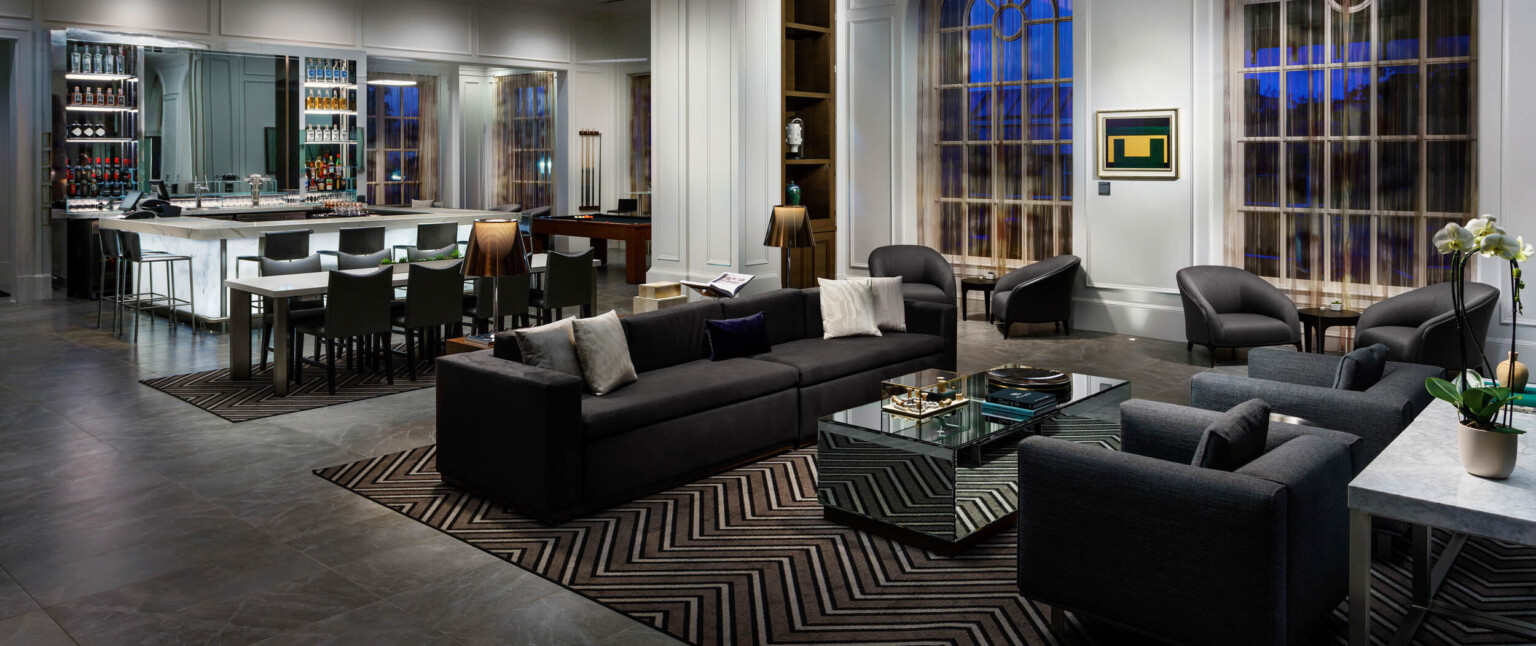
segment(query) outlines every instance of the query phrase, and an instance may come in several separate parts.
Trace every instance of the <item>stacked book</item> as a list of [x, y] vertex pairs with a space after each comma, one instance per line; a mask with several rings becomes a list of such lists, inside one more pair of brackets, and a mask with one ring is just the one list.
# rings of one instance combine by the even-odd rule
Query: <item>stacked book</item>
[[993, 391], [987, 395], [982, 404], [982, 413], [988, 416], [1010, 421], [1024, 421], [1052, 410], [1058, 405], [1059, 401], [1055, 395], [1038, 391], [1015, 388], [1006, 388]]

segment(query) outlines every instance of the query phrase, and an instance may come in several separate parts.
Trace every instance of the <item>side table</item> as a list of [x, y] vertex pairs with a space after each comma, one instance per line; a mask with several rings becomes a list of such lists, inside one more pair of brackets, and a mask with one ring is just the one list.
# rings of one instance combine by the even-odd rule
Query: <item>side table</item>
[[458, 337], [445, 340], [445, 354], [453, 354], [490, 349], [490, 345], [483, 344], [466, 337]]
[[982, 291], [984, 295], [984, 309], [988, 323], [992, 323], [991, 300], [991, 295], [997, 284], [997, 280], [983, 277], [966, 277], [961, 280], [961, 291], [960, 298], [961, 302], [962, 320], [966, 320], [968, 316], [968, 293], [972, 291]]
[[1327, 330], [1332, 327], [1354, 327], [1358, 322], [1361, 315], [1360, 311], [1345, 310], [1335, 311], [1324, 308], [1298, 308], [1299, 318], [1304, 327], [1303, 339], [1306, 343], [1306, 351], [1320, 354], [1324, 353], [1326, 334]]

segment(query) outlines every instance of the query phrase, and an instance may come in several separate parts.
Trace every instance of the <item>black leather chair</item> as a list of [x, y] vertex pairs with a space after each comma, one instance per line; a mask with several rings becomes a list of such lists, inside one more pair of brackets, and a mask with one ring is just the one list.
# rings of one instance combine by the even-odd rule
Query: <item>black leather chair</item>
[[1000, 319], [999, 328], [1006, 340], [1012, 324], [1053, 322], [1071, 334], [1071, 295], [1080, 266], [1080, 259], [1072, 255], [1062, 255], [1038, 262], [1011, 272], [999, 279], [992, 295], [992, 312]]
[[[312, 254], [304, 258], [293, 260], [276, 260], [268, 258], [259, 258], [261, 276], [289, 275], [307, 273], [315, 273], [323, 271], [320, 254]], [[310, 321], [319, 316], [324, 306], [324, 297], [298, 297], [290, 300], [288, 323], [288, 330], [292, 339], [292, 330], [301, 322]], [[269, 297], [262, 297], [264, 321], [261, 328], [259, 363], [261, 369], [266, 369], [273, 328], [273, 299]]]
[[396, 303], [391, 322], [399, 328], [405, 339], [408, 375], [413, 382], [416, 378], [416, 365], [418, 345], [422, 358], [431, 359], [439, 355], [438, 346], [443, 340], [442, 327], [461, 325], [464, 294], [464, 279], [460, 260], [441, 268], [432, 268], [416, 263], [409, 267], [405, 301]]
[[508, 204], [504, 204], [491, 207], [487, 210], [491, 211], [516, 213], [521, 211], [521, 204], [510, 203]]
[[[1356, 348], [1381, 343], [1389, 348], [1388, 360], [1430, 365], [1453, 371], [1461, 368], [1461, 354], [1458, 350], [1458, 333], [1452, 305], [1452, 283], [1441, 283], [1413, 290], [1373, 304], [1363, 311], [1356, 327]], [[1475, 341], [1468, 340], [1466, 354], [1469, 363], [1475, 362], [1479, 348], [1484, 345], [1489, 324], [1497, 305], [1499, 290], [1487, 284], [1470, 282], [1466, 285], [1465, 296], [1468, 322]], [[1482, 366], [1469, 365], [1464, 368], [1487, 372]]]
[[1284, 345], [1294, 345], [1298, 351], [1302, 350], [1299, 317], [1295, 304], [1270, 283], [1244, 270], [1232, 267], [1207, 265], [1189, 267], [1179, 270], [1176, 278], [1183, 305], [1186, 326], [1187, 350], [1191, 351], [1196, 344], [1206, 346], [1210, 353], [1211, 366], [1215, 365], [1216, 349]]
[[956, 280], [952, 266], [934, 249], [919, 245], [893, 245], [875, 248], [867, 260], [871, 277], [902, 277], [903, 299], [948, 304], [956, 303]]
[[[337, 354], [337, 340], [364, 339], [359, 345], [369, 354], [379, 353], [383, 356], [387, 382], [393, 386], [391, 309], [393, 298], [393, 267], [384, 267], [372, 272], [358, 275], [339, 271], [329, 271], [327, 299], [322, 318], [297, 325], [294, 339], [295, 381], [302, 383], [302, 367], [304, 363], [325, 367], [327, 373], [328, 394], [335, 394], [335, 362]], [[314, 361], [302, 357], [303, 338], [306, 334], [315, 337]], [[322, 340], [327, 347], [326, 363], [319, 362]]]
[[531, 284], [529, 275], [516, 275], [497, 278], [476, 278], [474, 291], [464, 295], [463, 301], [464, 305], [463, 314], [471, 319], [477, 333], [484, 333], [488, 331], [501, 331], [504, 321], [492, 321], [496, 316], [496, 302], [493, 298], [492, 286], [497, 285], [500, 301], [500, 314], [503, 319], [509, 316], [514, 317], [517, 325], [526, 325], [530, 303]]
[[376, 253], [385, 249], [385, 227], [354, 227], [341, 229], [338, 233], [338, 248], [334, 251], [326, 250], [319, 252], [328, 255], [346, 254], [357, 255], [367, 255]]
[[259, 263], [262, 259], [281, 260], [296, 260], [305, 258], [310, 255], [310, 238], [313, 230], [307, 229], [273, 231], [264, 233], [259, 240], [259, 255], [237, 257], [237, 278], [239, 273], [239, 262], [252, 262]]
[[374, 268], [381, 266], [384, 260], [388, 259], [391, 251], [386, 249], [380, 249], [372, 253], [356, 254], [345, 252], [336, 252], [337, 264], [337, 269], [342, 270], [367, 269]]
[[590, 316], [595, 303], [596, 285], [596, 272], [593, 263], [595, 251], [590, 248], [578, 254], [548, 253], [543, 288], [530, 290], [529, 306], [539, 310], [539, 322], [545, 323], [562, 318], [564, 308], [580, 306], [582, 316]]
[[404, 250], [408, 259], [412, 258], [412, 254], [420, 254], [424, 251], [442, 250], [458, 244], [457, 236], [458, 226], [455, 222], [442, 223], [418, 224], [416, 243], [411, 245], [393, 245], [396, 252]]

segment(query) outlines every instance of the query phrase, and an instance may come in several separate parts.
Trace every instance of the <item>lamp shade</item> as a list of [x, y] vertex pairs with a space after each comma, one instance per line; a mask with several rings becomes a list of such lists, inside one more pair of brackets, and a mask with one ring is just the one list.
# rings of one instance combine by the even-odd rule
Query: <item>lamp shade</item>
[[768, 229], [763, 245], [784, 248], [797, 248], [814, 246], [806, 207], [797, 205], [781, 205], [775, 206], [771, 215]]
[[464, 274], [469, 276], [494, 277], [530, 273], [520, 234], [518, 221], [509, 219], [481, 219], [473, 223], [467, 246], [463, 267]]

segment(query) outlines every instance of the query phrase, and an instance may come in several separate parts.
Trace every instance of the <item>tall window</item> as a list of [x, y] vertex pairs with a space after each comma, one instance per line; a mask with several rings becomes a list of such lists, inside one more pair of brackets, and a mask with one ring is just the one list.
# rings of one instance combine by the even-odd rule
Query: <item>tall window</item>
[[370, 126], [367, 130], [367, 143], [370, 159], [366, 189], [366, 198], [369, 203], [380, 205], [407, 205], [421, 195], [421, 110], [418, 87], [382, 86], [368, 85], [367, 90], [368, 111]]
[[651, 78], [649, 74], [638, 74], [630, 77], [630, 133], [629, 190], [634, 193], [639, 202], [641, 212], [650, 213], [651, 195]]
[[554, 73], [537, 72], [497, 77], [496, 133], [497, 199], [501, 204], [516, 203], [524, 209], [553, 205], [552, 173], [554, 168]]
[[1447, 279], [1447, 267], [1430, 242], [1434, 232], [1450, 221], [1465, 221], [1475, 210], [1474, 0], [1233, 0], [1230, 30], [1234, 34], [1232, 143], [1227, 218], [1229, 263], [1274, 280], [1304, 301], [1327, 302], [1344, 295], [1370, 300]]
[[934, 197], [925, 217], [925, 240], [956, 263], [986, 266], [1016, 265], [1070, 252], [1072, 229], [1072, 1], [1064, 0], [936, 0], [932, 3], [930, 56], [933, 87], [933, 154], [924, 158]]

